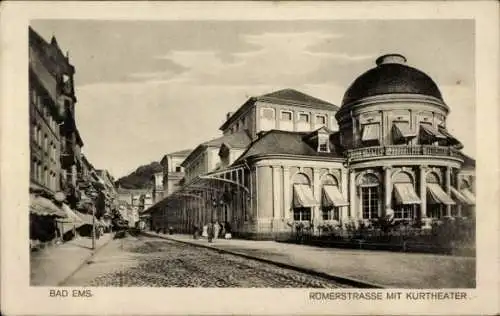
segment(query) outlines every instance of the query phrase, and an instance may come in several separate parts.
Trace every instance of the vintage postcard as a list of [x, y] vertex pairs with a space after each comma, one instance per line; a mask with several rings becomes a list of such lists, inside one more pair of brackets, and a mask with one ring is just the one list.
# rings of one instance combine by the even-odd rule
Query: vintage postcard
[[2, 172], [2, 312], [8, 315], [108, 314], [498, 314], [498, 169], [498, 4], [494, 2], [391, 2], [142, 2], [4, 3], [2, 13], [1, 101]]

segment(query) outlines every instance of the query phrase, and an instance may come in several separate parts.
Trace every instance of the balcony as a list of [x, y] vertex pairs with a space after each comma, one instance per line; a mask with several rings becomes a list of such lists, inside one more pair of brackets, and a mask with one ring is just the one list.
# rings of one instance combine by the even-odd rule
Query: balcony
[[416, 145], [412, 146], [402, 145], [391, 145], [387, 146], [382, 146], [366, 147], [349, 150], [347, 152], [347, 156], [350, 162], [362, 161], [362, 160], [374, 158], [391, 157], [423, 156], [444, 157], [449, 157], [463, 160], [463, 156], [460, 151], [452, 147], [424, 145]]

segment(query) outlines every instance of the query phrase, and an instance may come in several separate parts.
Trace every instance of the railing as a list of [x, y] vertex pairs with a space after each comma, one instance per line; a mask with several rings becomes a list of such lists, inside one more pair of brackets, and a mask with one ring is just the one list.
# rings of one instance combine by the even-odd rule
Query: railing
[[434, 156], [453, 157], [461, 159], [462, 155], [459, 151], [451, 147], [424, 145], [407, 146], [405, 145], [391, 145], [387, 146], [366, 147], [349, 150], [347, 152], [349, 160], [353, 161], [386, 156]]

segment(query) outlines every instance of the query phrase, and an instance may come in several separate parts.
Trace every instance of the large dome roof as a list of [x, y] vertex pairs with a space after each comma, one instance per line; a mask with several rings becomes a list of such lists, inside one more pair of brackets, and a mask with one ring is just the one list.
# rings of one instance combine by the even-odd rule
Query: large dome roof
[[348, 106], [354, 102], [362, 99], [368, 97], [385, 94], [416, 94], [434, 97], [438, 99], [444, 103], [441, 93], [435, 82], [427, 75], [421, 71], [412, 67], [407, 66], [405, 57], [398, 54], [392, 54], [379, 57], [376, 61], [377, 67], [369, 70], [357, 78], [348, 89], [345, 94], [342, 103], [342, 108]]

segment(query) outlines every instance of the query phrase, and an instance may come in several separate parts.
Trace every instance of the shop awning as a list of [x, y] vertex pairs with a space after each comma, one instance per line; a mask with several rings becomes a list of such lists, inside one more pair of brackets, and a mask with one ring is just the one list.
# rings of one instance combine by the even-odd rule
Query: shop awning
[[420, 198], [418, 196], [415, 191], [412, 183], [395, 183], [394, 185], [396, 201], [400, 204], [408, 205], [409, 204], [420, 204], [421, 202]]
[[469, 205], [473, 205], [474, 203], [467, 198], [467, 197], [457, 190], [455, 188], [451, 187], [451, 191], [452, 195], [455, 199], [457, 201], [461, 204]]
[[445, 128], [441, 127], [438, 128], [439, 133], [440, 133], [446, 137], [452, 143], [460, 143], [460, 141], [455, 137], [448, 132]]
[[433, 138], [438, 139], [445, 139], [448, 137], [441, 133], [431, 125], [429, 124], [420, 124], [421, 129], [424, 133]]
[[405, 140], [407, 139], [416, 137], [416, 133], [411, 131], [409, 122], [396, 122], [392, 127], [392, 131], [393, 139], [396, 141]]
[[87, 214], [76, 211], [75, 210], [76, 215], [82, 219], [82, 222], [78, 223], [80, 226], [83, 225], [92, 225], [93, 219], [92, 220], [93, 216], [91, 214]]
[[315, 199], [311, 190], [310, 186], [306, 185], [299, 184], [295, 184], [293, 188], [294, 188], [294, 192], [293, 201], [294, 207], [311, 207], [315, 206], [319, 204]]
[[380, 128], [379, 124], [368, 124], [363, 127], [362, 137], [361, 140], [364, 141], [378, 141], [379, 139], [380, 132]]
[[337, 186], [331, 185], [327, 185], [323, 186], [323, 205], [329, 207], [329, 206], [333, 206], [337, 207], [349, 205], [349, 204], [343, 197]]
[[67, 215], [67, 217], [65, 218], [58, 219], [59, 222], [66, 223], [79, 223], [84, 221], [66, 204], [63, 204], [61, 208]]
[[476, 203], [475, 194], [468, 189], [462, 189], [460, 192], [470, 201], [471, 205], [475, 205]]
[[455, 203], [448, 194], [443, 191], [439, 184], [435, 183], [428, 183], [427, 186], [427, 194], [428, 202], [432, 204], [437, 204], [454, 205]]
[[56, 205], [50, 200], [46, 198], [39, 196], [34, 195], [30, 195], [30, 212], [36, 215], [43, 216], [52, 216], [64, 218], [68, 216], [61, 208]]

